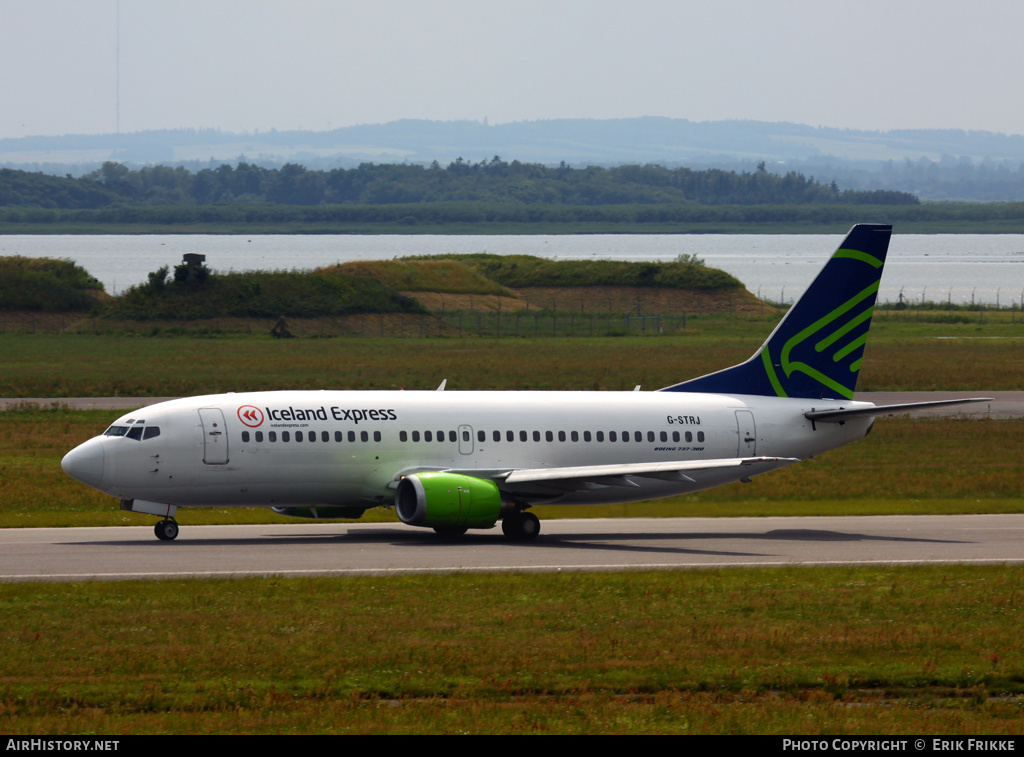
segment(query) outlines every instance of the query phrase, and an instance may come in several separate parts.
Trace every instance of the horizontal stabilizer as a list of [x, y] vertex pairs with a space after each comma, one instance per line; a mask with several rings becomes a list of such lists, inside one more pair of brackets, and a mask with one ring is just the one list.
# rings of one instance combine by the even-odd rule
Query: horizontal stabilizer
[[809, 420], [820, 422], [838, 422], [857, 417], [869, 417], [921, 410], [935, 407], [980, 402], [991, 402], [994, 398], [969, 398], [897, 404], [860, 408], [813, 411], [804, 414]]

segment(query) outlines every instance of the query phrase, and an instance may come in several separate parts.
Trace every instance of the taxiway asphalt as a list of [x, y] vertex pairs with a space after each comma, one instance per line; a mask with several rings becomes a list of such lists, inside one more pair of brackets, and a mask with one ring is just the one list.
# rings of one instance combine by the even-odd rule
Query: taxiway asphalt
[[180, 537], [174, 542], [158, 542], [151, 527], [0, 529], [0, 582], [37, 581], [140, 580], [260, 576], [352, 576], [426, 573], [600, 571], [786, 566], [1024, 563], [1024, 514], [987, 515], [724, 518], [559, 519], [543, 521], [541, 535], [533, 542], [513, 543], [503, 539], [500, 529], [472, 532], [455, 539], [439, 537], [431, 531], [394, 524], [321, 524], [316, 522], [274, 525], [191, 526], [183, 522]]

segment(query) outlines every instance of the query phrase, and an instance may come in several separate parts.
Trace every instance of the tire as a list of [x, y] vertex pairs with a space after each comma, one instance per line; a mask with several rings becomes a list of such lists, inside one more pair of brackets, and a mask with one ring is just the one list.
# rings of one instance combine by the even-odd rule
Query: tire
[[156, 537], [163, 541], [172, 541], [178, 536], [179, 530], [178, 524], [172, 520], [165, 520], [157, 523], [154, 530]]
[[502, 522], [502, 531], [507, 538], [512, 541], [529, 541], [535, 539], [540, 533], [540, 520], [530, 512], [519, 512], [506, 517]]

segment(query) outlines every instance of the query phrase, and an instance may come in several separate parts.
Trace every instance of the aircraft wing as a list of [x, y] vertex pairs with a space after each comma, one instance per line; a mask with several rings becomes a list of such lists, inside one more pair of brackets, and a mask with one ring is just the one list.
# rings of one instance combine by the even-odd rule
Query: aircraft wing
[[756, 457], [752, 458], [734, 458], [679, 462], [622, 464], [554, 468], [520, 469], [494, 476], [496, 480], [509, 484], [543, 483], [547, 485], [569, 484], [571, 489], [580, 484], [595, 484], [601, 486], [640, 486], [631, 478], [649, 478], [696, 483], [707, 473], [718, 472], [728, 468], [739, 468], [749, 476], [766, 472], [800, 461], [796, 458], [780, 458]]
[[415, 467], [405, 469], [396, 474], [392, 487], [404, 476], [429, 470], [438, 471], [492, 480], [503, 490], [513, 493], [522, 493], [526, 491], [546, 492], [550, 497], [558, 493], [620, 487], [638, 488], [643, 485], [636, 479], [655, 479], [692, 484], [695, 490], [731, 480], [742, 480], [798, 462], [800, 458], [762, 457], [667, 462], [522, 469], [448, 469]]

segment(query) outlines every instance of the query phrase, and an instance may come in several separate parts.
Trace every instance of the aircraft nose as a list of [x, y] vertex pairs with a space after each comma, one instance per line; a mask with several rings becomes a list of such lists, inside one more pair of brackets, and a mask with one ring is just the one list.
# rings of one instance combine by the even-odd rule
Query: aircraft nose
[[65, 455], [60, 464], [65, 473], [77, 480], [90, 486], [97, 487], [103, 478], [104, 468], [104, 445], [98, 440], [90, 440], [75, 448]]

